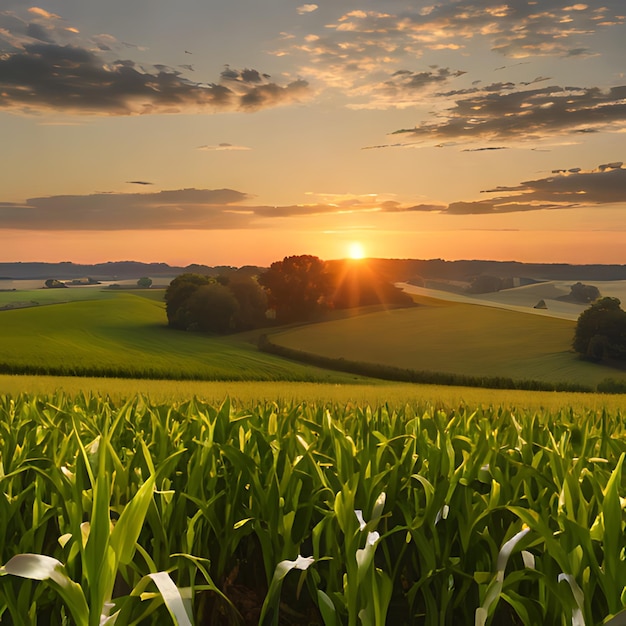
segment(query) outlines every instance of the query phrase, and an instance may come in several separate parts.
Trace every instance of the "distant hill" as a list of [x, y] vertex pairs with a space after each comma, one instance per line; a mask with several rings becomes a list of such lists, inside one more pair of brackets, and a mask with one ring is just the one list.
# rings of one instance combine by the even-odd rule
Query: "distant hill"
[[[512, 261], [467, 260], [451, 261], [440, 259], [421, 260], [417, 259], [371, 259], [367, 261], [392, 282], [407, 282], [421, 277], [434, 280], [471, 282], [478, 275], [488, 275], [503, 278], [518, 277], [539, 280], [607, 281], [612, 280], [626, 280], [626, 265], [606, 265], [596, 264], [588, 265], [523, 263]], [[54, 263], [32, 262], [0, 263], [0, 276], [6, 279], [45, 279], [49, 278], [70, 279], [88, 276], [102, 280], [131, 279], [143, 276], [173, 276], [186, 272], [214, 275], [237, 271], [254, 274], [265, 268], [254, 266], [247, 266], [238, 269], [232, 266], [210, 266], [194, 264], [183, 267], [169, 265], [165, 263], [144, 263], [132, 261], [116, 261], [97, 264], [77, 264], [70, 262]]]
[[[117, 280], [139, 278], [143, 276], [157, 277], [162, 276], [174, 276], [186, 272], [190, 272], [209, 275], [217, 275], [234, 271], [238, 269], [231, 266], [219, 266], [213, 267], [195, 264], [184, 267], [176, 266], [171, 266], [165, 263], [146, 263], [131, 261], [119, 261], [96, 264], [77, 264], [70, 262], [53, 263], [33, 262], [0, 263], [0, 276], [4, 279], [46, 279], [50, 278], [67, 279], [79, 278], [87, 276], [102, 280]], [[258, 273], [261, 268], [246, 266], [239, 271]]]
[[375, 264], [376, 268], [391, 280], [396, 281], [407, 282], [420, 278], [433, 280], [471, 282], [478, 276], [487, 275], [502, 278], [523, 278], [537, 280], [579, 280], [594, 281], [626, 280], [626, 265], [610, 265], [592, 264], [588, 265], [524, 263], [512, 261], [467, 260], [451, 261], [440, 259], [423, 260], [411, 259], [374, 259], [369, 262]]

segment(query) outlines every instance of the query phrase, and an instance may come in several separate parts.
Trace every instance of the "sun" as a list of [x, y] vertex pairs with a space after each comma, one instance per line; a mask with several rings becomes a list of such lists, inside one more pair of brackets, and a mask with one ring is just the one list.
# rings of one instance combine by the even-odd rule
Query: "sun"
[[348, 252], [348, 258], [355, 260], [359, 260], [365, 258], [365, 252], [364, 248], [362, 244], [358, 242], [354, 242], [349, 245]]

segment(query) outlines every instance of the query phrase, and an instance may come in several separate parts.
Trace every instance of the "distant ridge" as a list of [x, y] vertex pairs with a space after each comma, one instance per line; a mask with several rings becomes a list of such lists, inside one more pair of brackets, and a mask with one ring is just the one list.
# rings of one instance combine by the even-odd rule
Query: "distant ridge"
[[471, 260], [448, 261], [441, 259], [421, 260], [413, 259], [375, 259], [370, 261], [383, 273], [397, 281], [408, 281], [417, 277], [432, 279], [463, 281], [469, 282], [478, 275], [496, 276], [500, 278], [523, 277], [539, 280], [574, 280], [599, 281], [626, 280], [626, 265], [609, 265], [595, 264], [577, 265], [561, 263], [547, 264], [509, 261]]
[[[482, 273], [502, 278], [511, 277], [526, 277], [541, 280], [584, 280], [591, 281], [626, 280], [626, 265], [607, 265], [597, 264], [577, 265], [561, 263], [547, 264], [509, 261], [471, 260], [448, 261], [441, 259], [420, 260], [416, 259], [369, 259], [367, 262], [394, 281], [407, 281], [417, 277], [436, 279], [468, 281]], [[172, 266], [165, 263], [145, 263], [134, 261], [111, 261], [97, 264], [26, 262], [0, 263], [0, 276], [4, 279], [46, 279], [50, 278], [67, 279], [87, 277], [103, 280], [129, 279], [143, 277], [174, 276], [186, 272], [215, 275], [238, 270], [253, 274], [262, 271], [264, 267], [250, 266], [239, 268], [231, 266], [209, 266], [198, 264], [184, 266]]]
[[176, 266], [171, 266], [165, 263], [145, 263], [133, 261], [116, 261], [96, 264], [77, 264], [70, 262], [53, 263], [33, 262], [0, 263], [0, 276], [4, 279], [46, 279], [50, 278], [67, 279], [87, 277], [103, 280], [110, 280], [139, 278], [143, 276], [157, 277], [162, 276], [174, 276], [186, 272], [215, 275], [236, 270], [237, 268], [229, 266], [221, 266], [213, 267], [195, 264], [184, 267]]

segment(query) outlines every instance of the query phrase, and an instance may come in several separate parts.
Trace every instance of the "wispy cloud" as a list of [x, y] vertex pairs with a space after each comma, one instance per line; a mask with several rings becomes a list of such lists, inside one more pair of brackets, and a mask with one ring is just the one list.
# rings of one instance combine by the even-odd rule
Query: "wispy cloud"
[[[469, 49], [495, 52], [506, 57], [525, 60], [495, 68], [502, 69], [525, 63], [527, 59], [550, 56], [568, 58], [595, 54], [593, 35], [625, 23], [626, 18], [621, 0], [604, 0], [599, 3], [574, 3], [563, 0], [542, 0], [538, 2], [516, 2], [504, 3], [499, 0], [482, 0], [478, 3], [466, 0], [444, 0], [429, 6], [399, 7], [399, 3], [362, 3], [376, 8], [361, 8], [338, 14], [335, 20], [302, 36], [284, 37], [274, 53], [281, 56], [291, 55], [300, 65], [301, 76], [331, 88], [340, 90], [360, 108], [398, 106], [393, 97], [403, 106], [416, 102], [416, 93], [428, 88], [436, 78], [441, 83], [462, 74], [463, 70], [451, 69], [447, 75], [416, 68], [416, 61], [432, 52], [468, 54]], [[526, 85], [548, 79], [538, 77]]]
[[208, 145], [203, 145], [198, 147], [197, 150], [208, 151], [249, 151], [253, 149], [249, 147], [242, 145], [235, 145], [228, 143], [218, 143], [220, 144]]

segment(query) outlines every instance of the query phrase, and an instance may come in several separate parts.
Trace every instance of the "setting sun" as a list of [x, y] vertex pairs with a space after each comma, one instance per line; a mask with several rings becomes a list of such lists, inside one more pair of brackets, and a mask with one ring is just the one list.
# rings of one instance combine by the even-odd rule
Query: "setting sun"
[[365, 258], [365, 251], [362, 244], [357, 242], [349, 244], [348, 253], [348, 258], [356, 260]]

